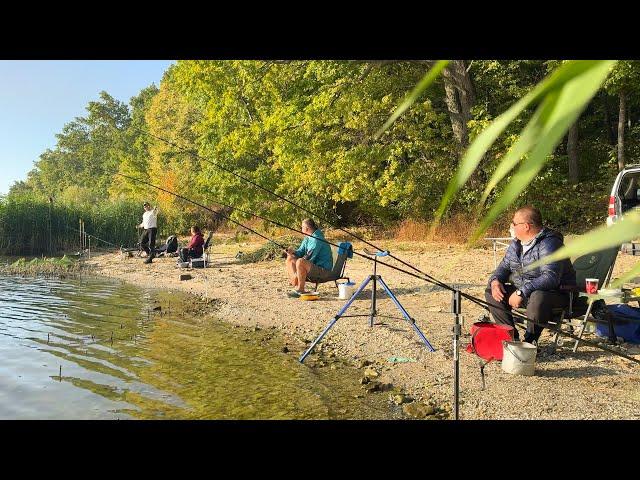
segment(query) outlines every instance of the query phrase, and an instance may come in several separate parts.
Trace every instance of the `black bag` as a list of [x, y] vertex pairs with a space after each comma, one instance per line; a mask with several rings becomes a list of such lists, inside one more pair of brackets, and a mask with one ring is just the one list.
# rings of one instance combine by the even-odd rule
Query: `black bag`
[[177, 236], [173, 235], [172, 235], [167, 238], [166, 243], [166, 253], [173, 253], [177, 252], [178, 248], [178, 241]]

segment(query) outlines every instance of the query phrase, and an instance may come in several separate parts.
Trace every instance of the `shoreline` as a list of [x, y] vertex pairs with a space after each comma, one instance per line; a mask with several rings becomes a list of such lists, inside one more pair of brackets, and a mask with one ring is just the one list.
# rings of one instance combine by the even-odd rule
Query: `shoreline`
[[[549, 358], [536, 361], [536, 375], [532, 377], [512, 376], [501, 371], [499, 362], [492, 362], [485, 370], [487, 387], [482, 391], [477, 357], [464, 352], [470, 326], [484, 310], [468, 302], [463, 305], [463, 333], [460, 350], [460, 419], [505, 419], [520, 418], [577, 419], [640, 418], [640, 368], [628, 361], [583, 344], [575, 355], [566, 346]], [[305, 302], [285, 296], [289, 288], [283, 262], [278, 260], [242, 265], [235, 258], [236, 250], [249, 251], [261, 243], [238, 245], [214, 245], [210, 268], [204, 269], [183, 269], [176, 267], [176, 258], [158, 258], [146, 266], [141, 258], [125, 258], [119, 253], [92, 253], [92, 260], [84, 260], [93, 274], [116, 278], [141, 286], [185, 292], [203, 297], [210, 307], [207, 314], [230, 324], [260, 329], [275, 328], [283, 335], [287, 352], [298, 359], [346, 302], [339, 299], [334, 283], [320, 284], [320, 301]], [[429, 353], [407, 322], [379, 317], [371, 329], [366, 317], [340, 319], [304, 362], [311, 368], [330, 368], [333, 358], [362, 370], [363, 393], [367, 392], [367, 380], [378, 386], [393, 385], [395, 394], [401, 392], [427, 408], [429, 415], [418, 411], [417, 418], [449, 418], [453, 396], [453, 365], [450, 304], [450, 293], [388, 268], [380, 267], [378, 271], [437, 351]], [[451, 284], [457, 284], [476, 297], [483, 296], [486, 279], [493, 269], [493, 252], [485, 249], [466, 249], [462, 246], [405, 242], [400, 242], [396, 247], [402, 257], [411, 259], [418, 267]], [[358, 285], [370, 272], [370, 263], [355, 257], [348, 261], [346, 274]], [[354, 303], [347, 314], [367, 313], [370, 307], [370, 286]], [[400, 315], [383, 291], [379, 290], [379, 315]], [[634, 262], [633, 257], [619, 256], [614, 275], [629, 268]], [[611, 398], [603, 399], [600, 391], [614, 385], [617, 393]], [[180, 274], [192, 275], [190, 280], [179, 281]], [[541, 339], [544, 345], [550, 337], [546, 330]], [[395, 357], [407, 362], [401, 363], [389, 361]]]

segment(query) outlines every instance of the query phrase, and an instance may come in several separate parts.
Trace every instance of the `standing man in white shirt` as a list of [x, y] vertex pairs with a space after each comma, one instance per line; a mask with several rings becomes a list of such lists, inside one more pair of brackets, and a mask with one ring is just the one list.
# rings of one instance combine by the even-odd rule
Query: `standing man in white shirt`
[[152, 208], [148, 202], [144, 202], [143, 206], [145, 211], [143, 214], [143, 218], [142, 223], [138, 226], [144, 228], [144, 232], [139, 240], [142, 247], [147, 253], [147, 258], [144, 263], [150, 264], [155, 255], [155, 246], [157, 231], [157, 221], [158, 207]]

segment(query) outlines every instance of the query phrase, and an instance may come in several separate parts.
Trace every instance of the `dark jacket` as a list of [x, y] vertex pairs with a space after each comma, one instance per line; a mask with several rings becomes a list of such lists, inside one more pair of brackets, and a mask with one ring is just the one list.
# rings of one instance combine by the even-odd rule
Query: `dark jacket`
[[550, 291], [557, 290], [562, 286], [576, 286], [576, 273], [569, 259], [562, 260], [541, 266], [532, 270], [523, 272], [525, 267], [554, 252], [563, 246], [563, 235], [549, 228], [543, 228], [528, 251], [522, 256], [522, 246], [520, 240], [513, 240], [509, 246], [503, 259], [489, 279], [489, 286], [494, 279], [498, 279], [503, 284], [508, 281], [522, 291], [524, 296], [528, 298], [534, 290]]

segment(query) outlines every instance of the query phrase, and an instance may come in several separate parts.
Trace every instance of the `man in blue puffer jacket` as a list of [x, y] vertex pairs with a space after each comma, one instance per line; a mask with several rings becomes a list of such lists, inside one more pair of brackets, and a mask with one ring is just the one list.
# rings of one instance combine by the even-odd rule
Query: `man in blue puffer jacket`
[[[513, 316], [509, 313], [512, 308], [526, 308], [526, 316], [538, 323], [546, 323], [552, 319], [552, 309], [567, 307], [570, 300], [567, 288], [576, 287], [576, 275], [571, 262], [567, 259], [547, 264], [532, 270], [524, 272], [524, 268], [563, 247], [563, 235], [543, 226], [541, 212], [532, 206], [526, 206], [517, 210], [513, 217], [510, 230], [513, 240], [509, 246], [503, 259], [490, 278], [488, 287], [485, 294], [488, 303], [495, 307], [489, 310], [497, 323], [514, 326]], [[524, 341], [536, 344], [543, 328], [529, 323]], [[519, 339], [518, 331], [514, 329], [514, 339]]]

